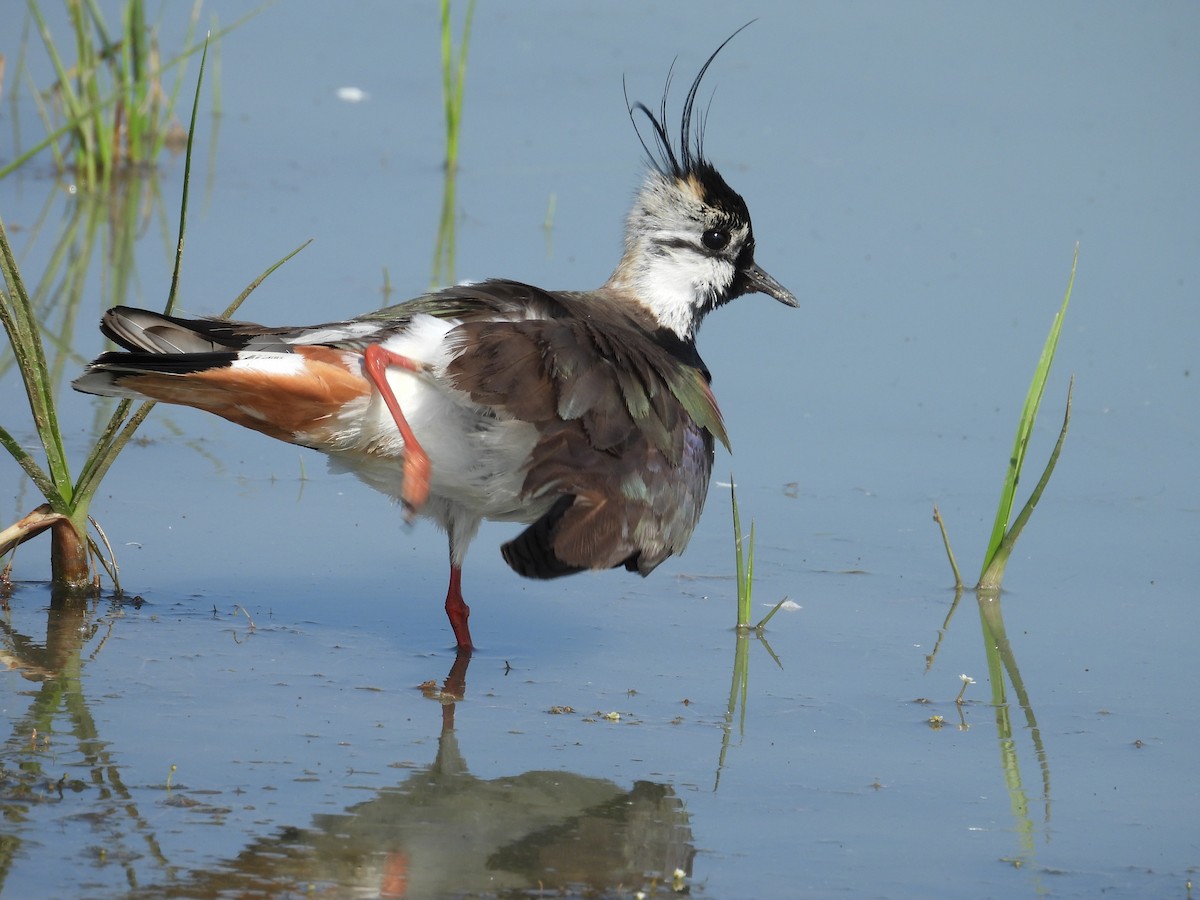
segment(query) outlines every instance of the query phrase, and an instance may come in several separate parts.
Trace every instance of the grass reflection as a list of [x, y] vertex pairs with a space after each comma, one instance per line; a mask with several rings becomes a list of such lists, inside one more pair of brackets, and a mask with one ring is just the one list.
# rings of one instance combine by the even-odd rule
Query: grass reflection
[[457, 50], [454, 45], [450, 0], [441, 0], [440, 9], [442, 80], [446, 130], [446, 146], [444, 166], [443, 198], [434, 253], [431, 289], [454, 283], [455, 279], [456, 224], [456, 184], [467, 62], [471, 28], [475, 7], [475, 0], [468, 0], [461, 36]]
[[[1016, 854], [1007, 861], [1020, 868], [1032, 860], [1035, 854], [1034, 836], [1036, 829], [1030, 811], [1031, 804], [1022, 773], [1018, 738], [1013, 725], [1013, 707], [1007, 694], [1010, 685], [1034, 749], [1041, 780], [1040, 801], [1043, 808], [1042, 827], [1049, 828], [1051, 813], [1051, 774], [1048, 755], [1029, 692], [1017, 664], [1016, 656], [1005, 627], [999, 590], [976, 589], [976, 593], [991, 694], [990, 701], [994, 714], [1002, 772], [1010, 802], [1010, 810], [1020, 845]], [[961, 586], [956, 589], [953, 602], [939, 632], [933, 652], [926, 659], [926, 672], [930, 670], [964, 592]]]
[[782, 663], [760, 630], [752, 632], [744, 629], [737, 629], [735, 637], [735, 648], [732, 680], [729, 699], [722, 726], [722, 740], [714, 782], [714, 793], [719, 787], [721, 775], [726, 765], [727, 756], [733, 736], [735, 718], [737, 723], [737, 731], [739, 742], [744, 738], [747, 708], [749, 674], [750, 640], [759, 642], [782, 671]]
[[57, 592], [51, 595], [44, 638], [13, 622], [8, 612], [0, 620], [0, 663], [37, 687], [18, 695], [29, 704], [22, 715], [13, 710], [11, 733], [0, 756], [0, 801], [5, 809], [5, 852], [0, 854], [0, 893], [27, 840], [35, 845], [48, 839], [39, 829], [36, 809], [63, 803], [69, 795], [91, 798], [90, 818], [103, 825], [103, 856], [124, 867], [129, 883], [137, 883], [132, 861], [145, 858], [161, 869], [166, 865], [150, 819], [142, 812], [134, 792], [122, 780], [120, 763], [109, 742], [103, 739], [89, 706], [83, 677], [84, 661], [96, 659], [124, 613], [121, 603], [80, 603]]
[[[1006, 683], [1011, 684], [1033, 744], [1041, 775], [1044, 812], [1043, 821], [1048, 826], [1050, 819], [1050, 797], [1051, 781], [1048, 757], [1029, 694], [1022, 677], [1004, 625], [999, 592], [980, 590], [977, 595], [993, 704], [997, 714], [997, 729], [1002, 751], [1006, 781], [1014, 801], [1014, 813], [1020, 810], [1024, 820], [1027, 810], [1014, 741]], [[1017, 801], [1014, 791], [1020, 791], [1020, 802]]]

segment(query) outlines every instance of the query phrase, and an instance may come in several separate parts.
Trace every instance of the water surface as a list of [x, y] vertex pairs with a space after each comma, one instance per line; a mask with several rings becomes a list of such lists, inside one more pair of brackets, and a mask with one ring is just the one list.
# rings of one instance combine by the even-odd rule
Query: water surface
[[[736, 655], [728, 494], [717, 485], [689, 550], [644, 581], [614, 572], [540, 584], [516, 579], [495, 552], [512, 528], [486, 527], [473, 547], [464, 583], [481, 652], [458, 672], [443, 611], [445, 539], [427, 525], [405, 530], [395, 509], [350, 478], [327, 475], [321, 458], [185, 410], [159, 410], [114, 468], [94, 509], [118, 549], [129, 601], [49, 614], [44, 543], [21, 548], [4, 625], [2, 890], [11, 897], [351, 893], [421, 896], [670, 893], [675, 866], [692, 894], [715, 897], [1184, 896], [1200, 855], [1194, 820], [1196, 716], [1197, 359], [1200, 208], [1195, 172], [1198, 15], [1190, 6], [790, 4], [668, 7], [481, 4], [472, 30], [458, 189], [456, 277], [510, 276], [550, 287], [597, 286], [616, 262], [622, 220], [642, 164], [621, 93], [653, 102], [676, 55], [678, 89], [720, 41], [753, 14], [760, 18], [713, 63], [706, 149], [753, 212], [759, 262], [803, 300], [798, 312], [752, 295], [711, 316], [700, 339], [735, 445], [716, 470], [736, 475], [744, 519], [756, 519], [757, 603], [797, 602], [744, 647], [749, 685], [729, 716]], [[435, 9], [295, 2], [273, 6], [221, 43], [222, 118], [203, 117], [181, 302], [190, 313], [216, 313], [269, 263], [311, 236], [316, 242], [254, 294], [242, 314], [272, 323], [332, 320], [379, 306], [385, 266], [398, 301], [428, 287], [442, 190], [442, 117]], [[1058, 470], [1012, 560], [1001, 605], [1022, 692], [1004, 675], [1007, 704], [995, 708], [974, 596], [967, 594], [942, 632], [954, 595], [931, 504], [938, 502], [969, 580], [976, 575], [1024, 391], [1080, 242], [1080, 271], [1030, 461], [1037, 466], [1056, 436], [1069, 374], [1077, 376], [1071, 431]], [[41, 163], [0, 184], [0, 209], [31, 282], [46, 268], [56, 225], [78, 209]], [[167, 159], [124, 303], [162, 306], [182, 164]], [[99, 269], [71, 333], [66, 376], [102, 348], [90, 324], [115, 297]], [[88, 445], [97, 400], [63, 396], [71, 452]], [[37, 505], [17, 466], [0, 460], [8, 520]], [[11, 371], [0, 398], [3, 425], [33, 445]], [[37, 125], [30, 99], [17, 96], [24, 144]], [[6, 104], [0, 159], [14, 146]], [[345, 85], [367, 92], [361, 104], [336, 98]], [[16, 30], [6, 30], [0, 50], [14, 60]], [[241, 5], [209, 4], [228, 23]], [[34, 80], [51, 77], [32, 47]], [[960, 673], [975, 678], [959, 708]]]

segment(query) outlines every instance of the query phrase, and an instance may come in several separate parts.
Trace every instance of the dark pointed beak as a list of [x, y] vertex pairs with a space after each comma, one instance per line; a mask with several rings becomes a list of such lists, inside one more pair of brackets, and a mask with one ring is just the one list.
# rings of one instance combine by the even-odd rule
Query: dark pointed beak
[[799, 303], [796, 297], [780, 283], [756, 264], [752, 264], [741, 272], [747, 283], [747, 292], [758, 292], [767, 294], [782, 303], [791, 307], [798, 307]]

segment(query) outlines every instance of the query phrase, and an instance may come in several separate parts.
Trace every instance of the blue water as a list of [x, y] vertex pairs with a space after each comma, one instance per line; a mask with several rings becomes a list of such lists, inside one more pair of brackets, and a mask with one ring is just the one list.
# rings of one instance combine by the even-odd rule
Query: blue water
[[[490, 824], [511, 821], [513, 842], [548, 865], [579, 864], [565, 891], [666, 891], [644, 858], [618, 866], [615, 845], [669, 846], [693, 894], [712, 897], [1183, 896], [1200, 858], [1194, 799], [1198, 515], [1200, 207], [1195, 172], [1200, 12], [1182, 4], [807, 4], [571, 5], [479, 5], [471, 37], [458, 187], [456, 278], [504, 275], [559, 289], [598, 286], [616, 263], [624, 213], [643, 166], [621, 93], [655, 102], [674, 57], [677, 92], [719, 42], [752, 15], [760, 17], [712, 65], [706, 150], [752, 209], [760, 263], [802, 300], [798, 311], [752, 295], [711, 316], [700, 337], [735, 447], [715, 468], [737, 478], [743, 518], [756, 520], [756, 606], [788, 596], [800, 606], [771, 620], [767, 648], [751, 642], [744, 722], [725, 723], [736, 642], [727, 490], [715, 484], [690, 550], [643, 581], [614, 572], [543, 584], [516, 579], [495, 553], [512, 528], [486, 527], [473, 548], [464, 582], [479, 643], [449, 743], [440, 705], [412, 688], [449, 672], [444, 538], [426, 524], [407, 531], [390, 504], [309, 454], [184, 410], [160, 409], [113, 469], [94, 510], [118, 549], [124, 585], [147, 605], [94, 608], [78, 638], [81, 678], [68, 684], [95, 724], [92, 739], [63, 705], [49, 745], [29, 747], [29, 708], [59, 680], [31, 667], [16, 635], [41, 634], [45, 590], [19, 586], [4, 631], [4, 771], [80, 778], [79, 790], [25, 797], [7, 784], [0, 890], [14, 897], [124, 894], [134, 882], [149, 895], [237, 893], [264, 877], [282, 894], [374, 884], [406, 859], [412, 896], [524, 890]], [[201, 115], [181, 298], [189, 313], [216, 313], [265, 267], [309, 237], [314, 243], [255, 292], [240, 314], [259, 321], [303, 323], [345, 317], [380, 305], [386, 266], [396, 301], [429, 287], [442, 187], [442, 116], [436, 8], [379, 3], [350, 6], [295, 1], [271, 7], [220, 42], [221, 119]], [[1011, 561], [1003, 601], [1007, 631], [1037, 725], [1037, 743], [1010, 684], [1012, 740], [997, 725], [973, 595], [963, 598], [928, 673], [925, 667], [954, 595], [931, 504], [940, 505], [967, 581], [975, 580], [1028, 379], [1065, 288], [1076, 241], [1080, 272], [1029, 458], [1036, 475], [1058, 432], [1070, 374], [1077, 377], [1070, 432], [1057, 471]], [[0, 184], [0, 213], [32, 283], [72, 205], [44, 158]], [[163, 304], [182, 162], [166, 159], [127, 303]], [[0, 48], [9, 61], [0, 131], [0, 162], [12, 156], [14, 109], [24, 147], [41, 131], [26, 85], [14, 86], [19, 28], [4, 28]], [[91, 324], [113, 296], [96, 263], [91, 297], [77, 315], [67, 375], [102, 347]], [[463, 812], [445, 792], [421, 814], [395, 797], [419, 796], [454, 749]], [[3, 525], [37, 504], [16, 465], [0, 460]], [[545, 789], [528, 772], [567, 772], [556, 832], [530, 812]], [[83, 453], [96, 400], [63, 396], [70, 450]], [[32, 442], [16, 380], [5, 370], [0, 424]], [[664, 792], [655, 813], [615, 828], [596, 808], [650, 809], [638, 781]], [[44, 542], [18, 552], [14, 578], [46, 579]], [[26, 56], [35, 83], [52, 78], [35, 42]], [[309, 862], [250, 864], [283, 845]], [[603, 864], [556, 849], [572, 832]], [[164, 45], [183, 28], [173, 3], [163, 11]], [[461, 846], [447, 838], [464, 815], [479, 826]], [[509, 815], [492, 805], [496, 790], [519, 797]], [[206, 3], [228, 25], [242, 5]], [[359, 104], [337, 99], [343, 86], [367, 93]], [[960, 673], [974, 678], [959, 712]]]

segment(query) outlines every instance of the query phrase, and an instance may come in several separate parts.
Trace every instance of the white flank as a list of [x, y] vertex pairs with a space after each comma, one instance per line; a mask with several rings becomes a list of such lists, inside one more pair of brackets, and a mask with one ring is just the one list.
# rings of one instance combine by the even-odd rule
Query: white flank
[[289, 353], [267, 352], [257, 353], [250, 351], [242, 351], [230, 367], [237, 370], [260, 372], [278, 375], [301, 375], [305, 370], [306, 363], [302, 357]]

